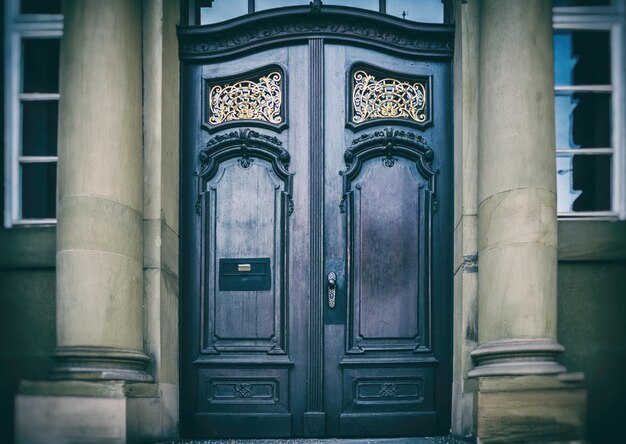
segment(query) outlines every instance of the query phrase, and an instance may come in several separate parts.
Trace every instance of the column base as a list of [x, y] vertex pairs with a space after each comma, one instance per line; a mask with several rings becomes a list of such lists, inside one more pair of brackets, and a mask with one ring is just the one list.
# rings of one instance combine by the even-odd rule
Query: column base
[[481, 377], [474, 379], [474, 395], [476, 438], [477, 443], [546, 442], [560, 442], [579, 443], [584, 442], [586, 430], [586, 391], [583, 385], [583, 374], [546, 375]]
[[136, 382], [151, 382], [154, 378], [145, 370], [151, 358], [139, 351], [107, 347], [100, 347], [72, 346], [70, 347], [57, 347], [53, 356], [57, 364], [51, 372], [50, 379], [61, 380], [120, 380]]
[[469, 377], [520, 375], [539, 375], [564, 373], [566, 369], [556, 361], [556, 357], [564, 351], [564, 347], [552, 339], [520, 339], [493, 341], [487, 342], [480, 345], [470, 353], [476, 363], [476, 367], [468, 373]]
[[172, 439], [177, 436], [178, 410], [178, 387], [171, 384], [139, 383], [130, 383], [119, 381], [21, 381], [15, 400], [15, 444], [87, 442], [100, 443], [154, 442], [159, 440]]

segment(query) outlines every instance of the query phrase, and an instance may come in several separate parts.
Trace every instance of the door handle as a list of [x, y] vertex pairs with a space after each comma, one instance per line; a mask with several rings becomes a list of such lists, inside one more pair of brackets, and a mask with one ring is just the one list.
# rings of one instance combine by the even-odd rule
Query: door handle
[[335, 272], [331, 272], [327, 274], [328, 296], [328, 305], [331, 309], [335, 307], [336, 303], [336, 290], [337, 276]]

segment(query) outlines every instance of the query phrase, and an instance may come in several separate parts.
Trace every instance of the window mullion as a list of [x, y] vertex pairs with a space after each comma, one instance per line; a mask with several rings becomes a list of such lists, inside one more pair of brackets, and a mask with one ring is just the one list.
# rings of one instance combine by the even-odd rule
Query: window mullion
[[556, 151], [557, 154], [566, 154], [589, 155], [613, 155], [616, 151], [612, 148], [575, 148], [571, 149], [569, 148], [565, 149], [557, 148]]
[[58, 162], [58, 156], [18, 156], [17, 160], [19, 164], [26, 163], [49, 163]]
[[611, 34], [611, 55], [613, 62], [611, 74], [613, 80], [614, 90], [612, 98], [612, 106], [613, 110], [611, 123], [613, 128], [612, 143], [614, 147], [620, 147], [615, 152], [613, 162], [613, 171], [612, 184], [613, 188], [612, 203], [612, 207], [618, 214], [620, 219], [626, 219], [626, 136], [624, 128], [626, 124], [626, 95], [624, 86], [626, 82], [626, 74], [624, 71], [626, 67], [623, 51], [626, 46], [626, 37], [624, 34], [624, 25], [625, 19], [621, 16], [621, 23], [616, 23], [613, 27]]
[[61, 98], [59, 93], [19, 93], [17, 98], [21, 101], [57, 101]]
[[554, 87], [554, 92], [587, 92], [591, 93], [596, 92], [601, 92], [603, 93], [608, 92], [613, 93], [614, 89], [613, 85], [609, 84], [610, 85], [558, 85]]

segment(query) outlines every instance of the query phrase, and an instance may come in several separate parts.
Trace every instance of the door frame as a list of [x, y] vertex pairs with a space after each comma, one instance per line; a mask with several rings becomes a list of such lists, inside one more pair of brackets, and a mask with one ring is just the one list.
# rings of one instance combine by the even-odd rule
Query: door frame
[[[196, 70], [188, 68], [204, 63], [218, 63], [268, 48], [299, 43], [309, 45], [313, 62], [323, 56], [324, 43], [340, 43], [374, 49], [389, 54], [407, 58], [436, 60], [450, 63], [453, 55], [454, 25], [418, 24], [375, 12], [344, 7], [311, 5], [269, 10], [214, 25], [179, 27], [178, 33], [181, 68], [181, 125], [187, 125], [186, 106], [194, 106], [193, 89], [184, 86], [197, 82]], [[194, 294], [192, 282], [199, 280], [198, 270], [194, 270], [192, 258], [198, 256], [198, 244], [193, 244], [196, 223], [197, 190], [192, 181], [187, 179], [192, 172], [196, 144], [191, 131], [181, 131], [180, 194], [180, 360], [180, 412], [181, 436], [191, 435], [190, 410], [186, 405], [186, 390], [195, 391], [193, 384], [185, 383], [188, 357], [194, 352], [188, 347], [190, 331], [184, 324], [189, 312], [189, 295]], [[319, 298], [311, 297], [310, 326], [310, 374], [320, 376], [309, 381], [308, 402], [304, 419], [305, 435], [318, 437], [324, 425], [322, 363], [316, 356], [323, 357], [324, 304], [322, 279], [313, 279], [312, 294], [320, 294]], [[319, 117], [323, 110], [319, 92], [312, 91], [310, 104], [311, 121], [321, 123], [312, 126], [310, 138], [311, 146], [323, 144], [323, 126]], [[322, 276], [324, 271], [323, 248], [311, 248], [311, 273]], [[312, 220], [311, 238], [322, 239], [323, 222]], [[451, 398], [452, 373], [444, 383]], [[452, 290], [449, 284], [449, 316], [452, 317]], [[450, 202], [450, 235], [452, 236], [452, 206]], [[452, 121], [452, 100], [449, 100], [449, 114]], [[453, 272], [450, 259], [450, 284]], [[264, 31], [251, 33], [251, 28]], [[444, 410], [451, 412], [449, 403]], [[446, 423], [449, 428], [450, 418], [449, 414]], [[314, 175], [316, 166], [311, 165]], [[321, 233], [314, 232], [318, 226]], [[449, 130], [451, 140], [452, 124]], [[447, 336], [452, 339], [451, 331]], [[323, 158], [320, 165], [323, 170]]]

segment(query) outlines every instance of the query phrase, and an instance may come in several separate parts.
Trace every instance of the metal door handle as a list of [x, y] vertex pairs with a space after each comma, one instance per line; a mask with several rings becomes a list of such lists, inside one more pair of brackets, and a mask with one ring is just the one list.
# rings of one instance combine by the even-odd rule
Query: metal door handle
[[336, 303], [336, 283], [337, 277], [335, 272], [331, 272], [327, 274], [328, 296], [328, 305], [331, 309], [335, 307]]

